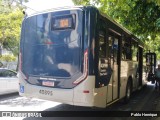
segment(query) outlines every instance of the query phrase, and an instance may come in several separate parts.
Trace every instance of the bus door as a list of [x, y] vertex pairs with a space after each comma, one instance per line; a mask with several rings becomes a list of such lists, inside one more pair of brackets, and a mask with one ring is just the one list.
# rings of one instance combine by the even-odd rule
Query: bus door
[[151, 52], [147, 53], [146, 54], [146, 65], [148, 69], [148, 81], [152, 81], [152, 83], [156, 82], [154, 81], [154, 77], [156, 65], [156, 54], [154, 53], [149, 53]]
[[119, 46], [118, 48], [119, 42], [119, 38], [117, 37], [113, 34], [114, 35], [110, 35], [108, 39], [108, 59], [109, 63], [108, 61], [109, 65], [107, 65], [111, 67], [112, 73], [110, 81], [108, 85], [107, 99], [107, 103], [111, 102], [117, 99], [118, 97], [118, 84], [119, 82], [118, 83], [119, 78], [118, 80], [119, 74], [118, 76], [119, 71], [118, 73], [119, 68], [118, 63], [118, 54], [120, 54], [119, 51]]

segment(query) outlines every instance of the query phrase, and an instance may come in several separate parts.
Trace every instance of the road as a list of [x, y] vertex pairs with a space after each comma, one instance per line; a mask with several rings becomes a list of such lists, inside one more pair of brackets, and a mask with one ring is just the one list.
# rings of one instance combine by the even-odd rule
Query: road
[[[111, 105], [104, 109], [98, 108], [80, 107], [63, 104], [58, 103], [54, 102], [36, 99], [27, 98], [19, 96], [16, 94], [9, 96], [1, 96], [0, 101], [0, 111], [4, 110], [5, 111], [16, 111], [14, 110], [21, 111], [43, 111], [42, 114], [48, 113], [45, 111], [53, 111], [49, 113], [51, 114], [55, 114], [54, 110], [55, 111], [61, 111], [58, 113], [62, 112], [62, 113], [66, 111], [71, 111], [70, 113], [77, 111], [77, 112], [82, 111], [82, 117], [77, 117], [76, 116], [76, 120], [80, 119], [85, 116], [83, 116], [84, 111], [90, 113], [88, 112], [92, 111], [91, 114], [95, 114], [94, 113], [98, 114], [102, 112], [103, 113], [107, 112], [108, 111], [160, 111], [160, 91], [156, 91], [154, 88], [154, 85], [149, 84], [141, 90], [137, 91], [133, 93], [130, 102], [127, 104], [125, 104], [121, 101], [118, 102], [112, 105]], [[151, 118], [151, 117], [146, 118], [146, 117], [121, 117], [108, 117], [110, 118], [103, 117], [98, 118], [98, 119], [99, 120], [144, 120], [156, 120], [160, 119], [160, 118], [156, 117]], [[53, 119], [58, 120], [70, 120], [75, 119], [75, 117], [68, 117], [58, 116], [60, 117], [48, 118], [50, 117], [45, 118], [46, 119], [44, 120], [49, 120]], [[43, 118], [21, 118], [19, 119], [28, 120], [38, 120], [45, 119]], [[84, 119], [86, 119], [97, 120], [97, 119], [96, 117], [92, 118], [93, 117], [88, 117], [86, 118], [82, 118]]]

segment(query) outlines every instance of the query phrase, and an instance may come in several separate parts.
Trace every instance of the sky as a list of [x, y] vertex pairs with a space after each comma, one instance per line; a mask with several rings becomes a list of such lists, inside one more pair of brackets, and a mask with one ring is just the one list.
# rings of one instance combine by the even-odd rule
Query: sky
[[26, 6], [30, 8], [33, 8], [31, 9], [27, 9], [27, 12], [30, 13], [34, 13], [36, 11], [40, 11], [53, 8], [57, 7], [70, 6], [74, 6], [73, 2], [71, 1], [73, 0], [29, 0], [29, 2], [23, 4]]

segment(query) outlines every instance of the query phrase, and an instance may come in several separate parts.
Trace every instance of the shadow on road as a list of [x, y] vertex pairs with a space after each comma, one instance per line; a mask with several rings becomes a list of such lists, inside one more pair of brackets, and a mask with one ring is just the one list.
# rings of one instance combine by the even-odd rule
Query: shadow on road
[[0, 101], [5, 99], [14, 98], [19, 96], [19, 93], [17, 92], [13, 93], [12, 93], [0, 95]]
[[[21, 109], [17, 108], [19, 106], [24, 107], [33, 106], [37, 106], [43, 103], [44, 102], [36, 99], [33, 99], [27, 98], [20, 96], [19, 97], [19, 93], [14, 93], [10, 94], [0, 95], [0, 106], [8, 106], [12, 108], [13, 109], [8, 109], [7, 111], [9, 110], [14, 111], [12, 110], [21, 111]], [[6, 110], [6, 109], [4, 110], [5, 112]], [[0, 109], [3, 110], [2, 108]]]
[[[116, 117], [116, 115], [114, 111], [124, 111], [123, 115], [124, 114], [128, 112], [126, 111], [160, 111], [160, 91], [156, 91], [154, 88], [154, 85], [147, 85], [147, 86], [140, 90], [133, 93], [130, 101], [128, 104], [124, 104], [122, 100], [103, 109], [101, 108], [97, 108], [91, 107], [93, 108], [88, 107], [84, 107], [74, 106], [63, 104], [57, 105], [57, 106], [46, 109], [39, 113], [46, 114], [51, 114], [51, 116], [55, 116], [52, 114], [56, 114], [56, 112], [59, 116], [60, 117], [55, 117], [37, 118], [25, 118], [22, 120], [159, 120], [156, 118], [149, 118], [149, 119], [145, 117], [136, 118], [134, 117]], [[91, 117], [95, 115], [95, 114], [99, 114], [101, 112], [106, 113], [111, 111], [113, 111], [113, 114], [115, 114], [115, 117], [108, 117], [104, 116], [98, 117]], [[64, 117], [60, 115], [61, 111], [64, 115], [65, 112], [71, 112], [68, 114], [82, 113], [81, 117], [70, 117], [72, 115], [68, 115], [70, 116], [68, 117]], [[86, 112], [90, 113], [90, 116], [88, 117], [84, 117], [84, 112]], [[67, 116], [66, 114], [65, 116]], [[58, 112], [60, 113], [57, 113]]]

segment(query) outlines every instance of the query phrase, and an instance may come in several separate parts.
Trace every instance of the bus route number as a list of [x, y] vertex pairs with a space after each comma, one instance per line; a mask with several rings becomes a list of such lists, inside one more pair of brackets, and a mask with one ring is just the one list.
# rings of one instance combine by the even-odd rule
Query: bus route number
[[53, 94], [53, 92], [48, 90], [39, 90], [39, 92], [40, 94], [52, 96]]

